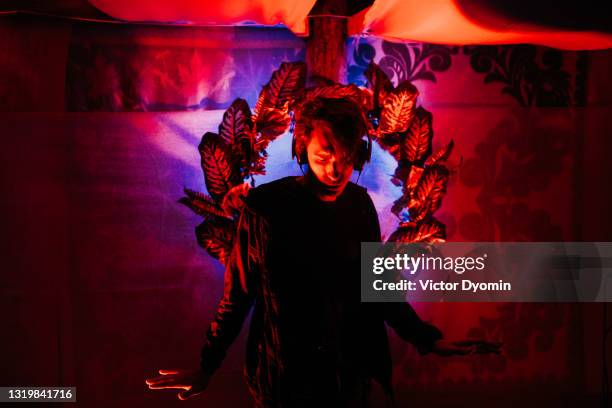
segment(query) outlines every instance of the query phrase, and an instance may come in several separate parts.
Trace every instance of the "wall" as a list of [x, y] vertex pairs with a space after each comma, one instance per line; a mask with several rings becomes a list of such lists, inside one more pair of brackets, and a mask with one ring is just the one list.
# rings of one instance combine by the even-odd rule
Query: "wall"
[[[203, 335], [222, 291], [222, 268], [198, 247], [192, 231], [199, 219], [177, 203], [184, 186], [204, 190], [196, 145], [204, 131], [215, 130], [223, 111], [236, 96], [246, 97], [252, 107], [259, 88], [282, 60], [303, 59], [303, 42], [282, 29], [234, 28], [218, 29], [107, 25], [15, 17], [0, 17], [0, 133], [5, 143], [0, 155], [3, 221], [1, 319], [5, 324], [0, 351], [7, 368], [0, 376], [2, 385], [76, 385], [82, 406], [160, 406], [180, 402], [170, 393], [148, 391], [143, 380], [157, 369], [196, 365]], [[396, 81], [412, 79], [421, 92], [419, 102], [434, 114], [435, 147], [455, 139], [455, 173], [440, 213], [451, 241], [499, 240], [503, 241], [610, 240], [610, 195], [604, 183], [610, 173], [610, 51], [575, 53], [525, 46], [499, 47], [450, 47], [421, 44], [392, 44], [373, 39], [352, 39], [348, 42], [349, 80], [362, 85], [364, 67], [373, 59]], [[446, 358], [416, 356], [412, 348], [391, 337], [398, 402], [434, 406], [462, 402], [487, 406], [503, 397], [507, 405], [560, 405], [582, 400], [597, 405], [600, 386], [602, 305], [542, 304], [417, 304], [419, 314], [440, 326], [450, 338], [484, 334], [505, 341], [506, 357]], [[218, 407], [246, 404], [250, 401], [241, 376], [244, 332], [200, 403]], [[397, 225], [389, 207], [400, 191], [388, 181], [396, 163], [376, 145], [373, 162], [360, 178], [375, 199], [384, 232], [388, 235]], [[271, 145], [268, 173], [259, 183], [299, 171], [290, 160], [288, 134]]]

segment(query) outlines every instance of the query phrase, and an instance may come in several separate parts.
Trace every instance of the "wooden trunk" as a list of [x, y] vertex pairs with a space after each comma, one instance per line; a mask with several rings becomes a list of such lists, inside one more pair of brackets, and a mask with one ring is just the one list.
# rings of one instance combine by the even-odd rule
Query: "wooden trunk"
[[320, 84], [322, 80], [330, 80], [334, 82], [346, 83], [347, 75], [347, 65], [345, 52], [347, 32], [348, 17], [328, 15], [317, 15], [308, 17], [309, 35], [307, 40], [306, 55], [306, 61], [308, 69], [308, 85]]

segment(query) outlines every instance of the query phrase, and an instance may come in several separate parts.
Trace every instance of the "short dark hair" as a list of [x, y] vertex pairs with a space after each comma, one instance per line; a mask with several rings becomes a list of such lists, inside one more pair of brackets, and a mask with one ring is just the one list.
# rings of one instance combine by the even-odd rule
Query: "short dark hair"
[[361, 140], [366, 133], [368, 129], [362, 109], [360, 105], [348, 98], [336, 98], [316, 97], [303, 103], [295, 116], [295, 126], [294, 130], [296, 141], [296, 153], [299, 157], [303, 154], [310, 139], [311, 133], [316, 126], [316, 122], [321, 121], [328, 124], [332, 132], [334, 140], [329, 141], [336, 150], [342, 150], [338, 153], [346, 155], [353, 161], [361, 145]]

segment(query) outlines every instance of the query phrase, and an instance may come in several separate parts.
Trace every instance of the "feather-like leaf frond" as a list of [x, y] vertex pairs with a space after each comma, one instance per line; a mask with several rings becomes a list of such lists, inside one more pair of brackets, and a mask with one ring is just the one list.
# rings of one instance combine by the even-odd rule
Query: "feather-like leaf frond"
[[204, 217], [208, 217], [215, 216], [224, 218], [228, 218], [228, 213], [220, 206], [207, 194], [192, 190], [186, 187], [184, 189], [186, 196], [179, 199], [179, 203], [183, 204], [188, 207], [197, 214]]

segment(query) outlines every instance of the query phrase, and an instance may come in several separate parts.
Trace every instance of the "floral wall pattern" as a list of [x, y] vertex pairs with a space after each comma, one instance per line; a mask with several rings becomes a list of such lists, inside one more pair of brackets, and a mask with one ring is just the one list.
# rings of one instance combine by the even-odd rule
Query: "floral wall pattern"
[[[529, 45], [457, 47], [417, 43], [404, 44], [366, 38], [355, 38], [348, 42], [349, 81], [362, 85], [365, 80], [363, 74], [370, 61], [376, 62], [394, 82], [410, 79], [421, 92], [419, 101], [434, 114], [435, 140], [441, 147], [452, 137], [460, 154], [456, 167], [455, 176], [441, 210], [440, 219], [446, 224], [449, 241], [555, 241], [579, 239], [572, 228], [576, 164], [580, 161], [581, 110], [586, 104], [585, 87], [588, 53], [562, 51]], [[493, 386], [501, 381], [514, 383], [518, 388], [569, 386], [577, 379], [577, 361], [568, 356], [571, 345], [581, 341], [580, 327], [576, 325], [577, 305], [538, 304], [456, 304], [445, 307], [438, 305], [416, 305], [422, 312], [457, 336], [492, 337], [504, 341], [506, 353], [502, 356], [485, 356], [472, 359], [456, 359], [450, 363], [433, 357], [421, 358], [397, 341], [396, 346], [396, 377], [398, 388], [414, 398], [414, 387], [447, 387], [457, 390], [467, 387]], [[453, 316], [461, 315], [462, 324], [453, 324]]]

